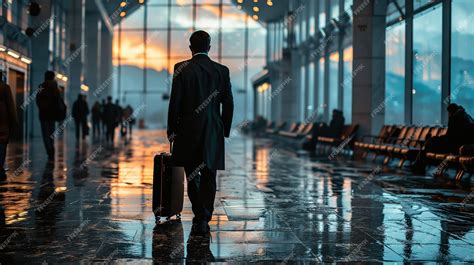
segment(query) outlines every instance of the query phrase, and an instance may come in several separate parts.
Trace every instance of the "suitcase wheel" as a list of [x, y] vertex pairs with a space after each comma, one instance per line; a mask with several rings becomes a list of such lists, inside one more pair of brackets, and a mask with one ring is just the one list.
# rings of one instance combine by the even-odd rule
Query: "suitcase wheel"
[[155, 224], [160, 224], [161, 218], [158, 216], [156, 216], [155, 219]]
[[181, 214], [177, 214], [176, 217], [179, 221], [181, 218]]

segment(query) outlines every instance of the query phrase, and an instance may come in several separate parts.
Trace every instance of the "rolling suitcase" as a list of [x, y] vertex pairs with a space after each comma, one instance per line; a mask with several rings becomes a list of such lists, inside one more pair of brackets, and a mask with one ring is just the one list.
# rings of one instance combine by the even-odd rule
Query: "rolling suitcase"
[[183, 207], [184, 193], [184, 179], [185, 175], [183, 167], [173, 167], [171, 164], [171, 154], [164, 152], [154, 157], [153, 186], [153, 191], [152, 208], [157, 223], [160, 222], [161, 217], [165, 217], [168, 221], [174, 214], [179, 220], [180, 218]]

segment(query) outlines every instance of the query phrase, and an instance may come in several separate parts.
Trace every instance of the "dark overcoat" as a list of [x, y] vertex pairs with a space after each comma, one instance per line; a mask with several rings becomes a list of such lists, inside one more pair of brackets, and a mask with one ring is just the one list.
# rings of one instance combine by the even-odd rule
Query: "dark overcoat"
[[14, 128], [18, 123], [15, 106], [13, 98], [11, 88], [6, 84], [0, 81], [0, 144], [4, 144], [8, 143], [11, 133]]
[[176, 166], [195, 167], [204, 163], [210, 170], [225, 170], [225, 148], [224, 137], [229, 137], [231, 128], [234, 106], [229, 71], [227, 67], [213, 61], [205, 54], [197, 54], [192, 59], [175, 64], [168, 116], [168, 137], [172, 139], [174, 143], [172, 160]]

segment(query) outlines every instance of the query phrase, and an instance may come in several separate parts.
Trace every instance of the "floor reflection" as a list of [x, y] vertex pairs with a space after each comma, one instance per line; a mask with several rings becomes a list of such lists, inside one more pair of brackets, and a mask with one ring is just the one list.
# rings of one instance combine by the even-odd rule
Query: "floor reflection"
[[217, 198], [209, 237], [197, 237], [190, 235], [192, 214], [189, 200], [185, 200], [182, 220], [155, 226], [151, 209], [152, 175], [153, 155], [169, 149], [164, 131], [140, 131], [128, 143], [118, 139], [113, 148], [102, 145], [100, 141], [76, 143], [73, 137], [63, 137], [57, 144], [57, 153], [54, 163], [46, 163], [40, 138], [32, 140], [30, 145], [12, 144], [8, 157], [9, 179], [0, 185], [0, 262], [5, 264], [34, 262], [61, 263], [96, 263], [144, 261], [150, 263], [221, 262], [281, 262], [285, 263], [306, 262], [406, 262], [410, 261], [452, 263], [471, 262], [474, 258], [471, 254], [474, 247], [472, 185], [458, 186], [448, 179], [412, 176], [402, 171], [389, 170], [368, 162], [362, 163], [345, 159], [329, 160], [327, 156], [311, 157], [302, 153], [296, 153], [286, 145], [269, 140], [236, 136], [227, 142], [227, 171], [219, 172]]

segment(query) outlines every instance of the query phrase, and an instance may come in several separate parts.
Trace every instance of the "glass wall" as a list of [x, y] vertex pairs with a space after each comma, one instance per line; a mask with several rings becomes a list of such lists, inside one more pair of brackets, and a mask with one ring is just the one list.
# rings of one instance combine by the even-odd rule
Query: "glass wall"
[[388, 28], [386, 34], [386, 57], [385, 92], [386, 96], [385, 107], [385, 124], [404, 124], [405, 98], [405, 24], [403, 21], [402, 23], [396, 24]]
[[318, 116], [323, 115], [324, 115], [324, 110], [327, 105], [325, 101], [325, 93], [324, 89], [325, 77], [325, 61], [324, 57], [319, 58], [318, 74], [318, 87], [317, 92], [318, 90], [318, 95], [317, 100], [318, 98], [317, 105], [318, 103], [317, 108]]
[[300, 98], [299, 99], [299, 119], [300, 121], [304, 121], [305, 120], [306, 110], [306, 83], [305, 76], [306, 74], [305, 67], [304, 65], [300, 67], [300, 77], [299, 82], [300, 86], [299, 91]]
[[[350, 124], [352, 121], [352, 90], [353, 68], [353, 47], [348, 47], [344, 49], [343, 56], [343, 68], [344, 78], [342, 83], [343, 89], [342, 88], [343, 94], [343, 111], [345, 119], [346, 124]], [[362, 69], [362, 65], [355, 68], [359, 71]]]
[[328, 107], [329, 113], [332, 113], [333, 109], [338, 109], [339, 85], [338, 76], [339, 70], [338, 72], [339, 58], [339, 53], [335, 52], [330, 54], [329, 61], [329, 95], [329, 102]]
[[[199, 29], [209, 32], [212, 38], [210, 56], [213, 60], [227, 65], [230, 69], [236, 109], [235, 111], [234, 124], [253, 117], [253, 102], [250, 82], [251, 77], [260, 71], [265, 64], [266, 44], [266, 29], [233, 5], [227, 0], [200, 1], [180, 0], [150, 0], [133, 13], [126, 17], [115, 27], [114, 42], [114, 65], [116, 72], [120, 77], [114, 85], [114, 98], [119, 98], [122, 104], [130, 104], [134, 107], [145, 103], [148, 107], [140, 114], [154, 127], [166, 127], [166, 120], [168, 101], [162, 99], [170, 90], [174, 64], [190, 58], [189, 37], [192, 32]], [[283, 35], [283, 27], [277, 23], [271, 27], [272, 51], [268, 56], [275, 59], [280, 58]]]
[[307, 101], [306, 99], [307, 105], [307, 112], [306, 119], [310, 118], [314, 116], [315, 104], [314, 100], [315, 98], [315, 66], [314, 62], [311, 62], [308, 66], [308, 70], [307, 77], [308, 75], [308, 80], [307, 85], [308, 83], [308, 88]]
[[440, 5], [434, 10], [430, 10], [414, 16], [413, 39], [413, 116], [413, 123], [418, 124], [437, 124], [441, 123], [441, 69], [442, 25], [442, 9]]
[[[452, 0], [452, 29], [451, 34], [452, 38], [451, 48], [451, 102], [462, 105], [470, 115], [474, 115], [474, 46], [472, 45], [474, 42], [474, 28], [471, 26], [474, 21], [474, 2], [470, 0]], [[443, 102], [445, 106], [449, 101], [445, 100]]]

